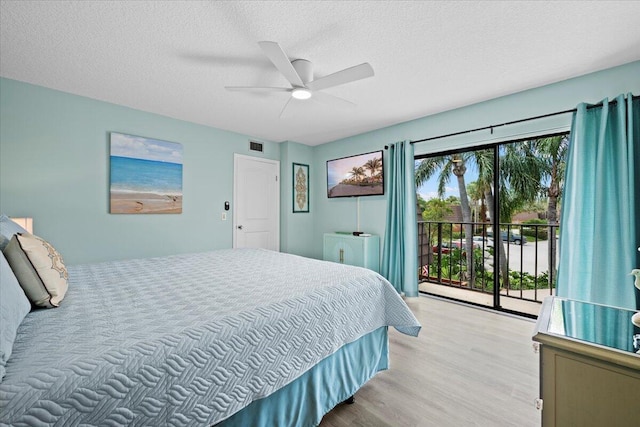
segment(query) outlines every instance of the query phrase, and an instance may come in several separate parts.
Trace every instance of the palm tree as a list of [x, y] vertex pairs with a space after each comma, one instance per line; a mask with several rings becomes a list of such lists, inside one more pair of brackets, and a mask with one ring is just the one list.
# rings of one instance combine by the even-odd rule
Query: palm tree
[[[540, 191], [543, 167], [535, 147], [535, 140], [503, 145], [503, 151], [500, 157], [500, 221], [510, 223], [512, 215], [525, 204], [535, 202]], [[509, 287], [508, 274], [502, 273], [504, 287]], [[501, 240], [499, 229], [495, 236]], [[501, 250], [501, 260], [505, 251]]]
[[365, 163], [364, 168], [369, 170], [371, 178], [372, 178], [381, 170], [382, 166], [382, 162], [381, 158], [376, 157], [369, 160]]
[[444, 196], [446, 186], [448, 183], [452, 174], [456, 176], [460, 194], [460, 202], [462, 218], [465, 235], [465, 241], [467, 264], [467, 278], [472, 288], [475, 277], [473, 270], [473, 229], [470, 206], [465, 184], [466, 162], [471, 153], [461, 153], [457, 154], [428, 158], [423, 160], [417, 168], [415, 174], [416, 186], [417, 188], [439, 171], [438, 180], [438, 193], [441, 198]]
[[[547, 210], [547, 220], [550, 226], [549, 229], [548, 251], [549, 261], [549, 280], [552, 281], [556, 276], [556, 267], [557, 245], [555, 237], [555, 227], [558, 223], [558, 201], [561, 198], [565, 172], [566, 158], [568, 151], [568, 135], [560, 135], [551, 137], [543, 138], [536, 141], [536, 149], [543, 164], [543, 176], [548, 182], [548, 186], [542, 188], [542, 193], [548, 197]], [[552, 288], [552, 283], [549, 283], [549, 287]]]
[[[494, 171], [493, 150], [488, 149], [484, 150], [477, 150], [471, 153], [478, 169], [478, 179], [476, 182], [477, 187], [484, 194], [491, 224], [495, 224], [497, 214], [494, 208], [494, 193], [493, 189], [494, 177]], [[499, 228], [494, 234], [494, 247], [498, 245], [500, 246], [498, 261], [500, 276], [501, 274], [503, 286], [509, 287], [509, 275], [505, 247], [500, 234]], [[503, 202], [501, 198], [501, 210]]]
[[362, 179], [365, 175], [364, 169], [365, 168], [356, 166], [357, 167], [353, 167], [351, 171], [349, 171], [349, 173], [353, 178], [356, 182], [358, 182], [362, 180]]
[[[469, 194], [470, 200], [475, 209], [475, 223], [484, 222], [486, 217], [486, 205], [485, 200], [484, 189], [477, 181], [473, 181], [467, 185], [467, 193]], [[478, 210], [478, 205], [481, 207]], [[475, 226], [478, 227], [477, 223]]]
[[505, 215], [505, 222], [511, 222], [511, 215], [526, 204], [535, 202], [541, 190], [541, 182], [544, 171], [544, 165], [540, 158], [539, 153], [536, 147], [536, 140], [531, 140], [518, 143], [508, 144], [503, 147], [503, 152], [500, 157], [501, 187], [505, 194], [505, 206], [501, 205], [501, 216]]

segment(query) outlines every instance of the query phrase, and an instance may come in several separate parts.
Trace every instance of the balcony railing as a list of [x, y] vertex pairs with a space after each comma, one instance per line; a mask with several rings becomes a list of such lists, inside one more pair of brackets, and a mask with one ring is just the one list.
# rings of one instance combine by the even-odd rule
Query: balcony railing
[[[491, 224], [472, 222], [446, 222], [418, 221], [418, 245], [419, 281], [426, 282], [478, 292], [493, 294], [495, 275], [498, 275], [498, 282], [500, 289], [500, 296], [541, 303], [545, 296], [554, 294], [556, 276], [558, 245], [557, 235], [558, 225], [540, 224], [500, 224], [500, 232], [492, 233]], [[501, 245], [501, 256], [496, 258], [496, 245]], [[466, 236], [471, 232], [470, 243]]]

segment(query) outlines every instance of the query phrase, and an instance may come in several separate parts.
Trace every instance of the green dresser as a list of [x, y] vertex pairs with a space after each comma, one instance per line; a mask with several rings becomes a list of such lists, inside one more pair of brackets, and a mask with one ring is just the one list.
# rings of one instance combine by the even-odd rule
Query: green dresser
[[324, 233], [323, 259], [329, 261], [357, 266], [364, 267], [379, 272], [380, 256], [380, 239], [378, 235], [365, 236], [365, 237], [346, 234], [332, 233]]

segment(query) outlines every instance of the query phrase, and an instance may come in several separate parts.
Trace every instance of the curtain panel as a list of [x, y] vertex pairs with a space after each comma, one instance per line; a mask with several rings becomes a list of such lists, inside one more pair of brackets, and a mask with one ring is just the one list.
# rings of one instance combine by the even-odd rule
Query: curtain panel
[[381, 272], [398, 291], [409, 297], [418, 297], [417, 227], [415, 175], [415, 166], [413, 145], [408, 141], [402, 141], [388, 146], [389, 163], [387, 184], [388, 195], [386, 223]]
[[582, 102], [573, 116], [561, 216], [560, 247], [557, 289], [558, 296], [595, 303], [633, 309], [637, 308], [636, 293], [630, 273], [633, 268], [640, 268], [638, 247], [640, 243], [640, 116], [640, 101], [630, 94], [618, 96], [614, 103], [604, 100], [601, 107], [590, 107]]

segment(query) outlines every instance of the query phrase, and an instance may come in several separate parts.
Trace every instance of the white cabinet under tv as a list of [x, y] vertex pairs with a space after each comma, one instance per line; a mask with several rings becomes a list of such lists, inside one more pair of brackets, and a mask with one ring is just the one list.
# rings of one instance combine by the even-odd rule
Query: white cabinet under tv
[[364, 236], [356, 236], [347, 234], [333, 233], [324, 233], [323, 256], [324, 260], [340, 263], [368, 268], [379, 273], [380, 255], [380, 239], [378, 235]]

